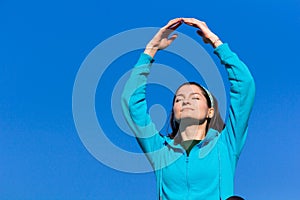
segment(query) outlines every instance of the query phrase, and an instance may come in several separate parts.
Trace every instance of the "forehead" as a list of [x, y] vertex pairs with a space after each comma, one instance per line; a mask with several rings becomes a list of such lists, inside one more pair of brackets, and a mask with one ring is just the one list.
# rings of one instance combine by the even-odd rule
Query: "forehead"
[[184, 85], [180, 87], [176, 93], [176, 95], [186, 95], [194, 93], [197, 93], [202, 94], [202, 90], [196, 85], [191, 84], [193, 85], [186, 84], [188, 85]]

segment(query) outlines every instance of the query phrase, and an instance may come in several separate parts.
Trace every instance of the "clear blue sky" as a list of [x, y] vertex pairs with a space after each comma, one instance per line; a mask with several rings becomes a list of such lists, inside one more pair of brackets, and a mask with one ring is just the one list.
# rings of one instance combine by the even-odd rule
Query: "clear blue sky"
[[[236, 193], [248, 199], [279, 199], [294, 199], [300, 197], [300, 156], [300, 113], [299, 49], [300, 41], [300, 4], [299, 0], [261, 1], [190, 1], [177, 2], [165, 1], [87, 1], [30, 1], [0, 0], [0, 7], [0, 134], [0, 199], [154, 199], [156, 195], [154, 173], [137, 174], [121, 172], [104, 165], [92, 156], [82, 143], [75, 127], [72, 111], [72, 93], [76, 75], [83, 61], [99, 43], [116, 34], [126, 30], [143, 27], [159, 27], [164, 25], [169, 19], [182, 16], [203, 19], [248, 65], [256, 81], [257, 95], [249, 126], [249, 135], [246, 145], [239, 161], [236, 176]], [[103, 76], [99, 83], [96, 95], [96, 108], [99, 121], [108, 137], [121, 148], [140, 152], [134, 139], [123, 133], [114, 122], [110, 109], [110, 100], [113, 86], [121, 75], [134, 64], [141, 51], [134, 51], [116, 61]], [[197, 35], [188, 29], [185, 33], [197, 40]], [[177, 65], [174, 61], [168, 61], [168, 66]], [[158, 56], [157, 61], [163, 62], [163, 56]], [[211, 47], [206, 49], [213, 56]]]

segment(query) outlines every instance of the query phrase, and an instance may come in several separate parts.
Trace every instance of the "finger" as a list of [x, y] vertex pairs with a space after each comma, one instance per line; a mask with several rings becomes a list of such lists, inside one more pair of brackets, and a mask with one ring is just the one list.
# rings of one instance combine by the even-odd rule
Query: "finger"
[[198, 31], [197, 29], [197, 34], [201, 36], [202, 38], [204, 36], [203, 32], [199, 29]]
[[183, 22], [188, 25], [191, 26], [198, 28], [201, 28], [202, 21], [198, 20], [194, 18], [182, 18]]
[[202, 40], [203, 38], [204, 43], [210, 43], [210, 40], [207, 38], [203, 37]]
[[182, 18], [175, 18], [177, 19], [170, 20], [167, 25], [162, 28], [169, 29], [174, 29], [175, 27], [175, 29], [179, 27], [182, 23]]
[[168, 29], [175, 30], [181, 25], [182, 25], [182, 21], [180, 21], [168, 27]]
[[191, 18], [182, 18], [183, 22], [186, 23], [191, 23]]
[[178, 34], [173, 34], [168, 40], [168, 45], [170, 45], [178, 36]]
[[176, 23], [182, 21], [182, 18], [176, 18], [171, 20], [170, 20], [167, 25], [175, 24]]
[[196, 23], [196, 19], [192, 18], [182, 18], [183, 22], [189, 25], [195, 24]]
[[189, 23], [198, 23], [203, 22], [195, 18], [182, 18], [183, 21]]

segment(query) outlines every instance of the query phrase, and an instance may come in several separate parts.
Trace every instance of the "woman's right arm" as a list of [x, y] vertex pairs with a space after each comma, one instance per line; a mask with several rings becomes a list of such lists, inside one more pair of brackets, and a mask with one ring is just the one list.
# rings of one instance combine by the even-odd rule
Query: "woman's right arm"
[[150, 72], [151, 64], [153, 61], [152, 57], [144, 53], [142, 53], [137, 63], [133, 69], [123, 91], [122, 98], [122, 107], [124, 116], [129, 126], [135, 135], [143, 151], [146, 153], [152, 152], [156, 150], [161, 147], [163, 142], [156, 129], [147, 111], [146, 91], [147, 77]]
[[158, 133], [147, 111], [146, 92], [147, 78], [150, 72], [151, 64], [154, 61], [153, 58], [157, 51], [165, 48], [169, 46], [177, 37], [176, 33], [170, 37], [169, 36], [175, 29], [181, 25], [182, 21], [179, 17], [170, 21], [166, 26], [162, 27], [147, 45], [145, 49], [144, 53], [142, 53], [137, 63], [133, 69], [131, 73], [130, 77], [125, 86], [122, 96], [122, 106], [124, 115], [127, 122], [129, 126], [133, 132], [136, 136], [139, 143], [142, 149], [146, 153], [153, 152], [163, 147], [164, 139]]

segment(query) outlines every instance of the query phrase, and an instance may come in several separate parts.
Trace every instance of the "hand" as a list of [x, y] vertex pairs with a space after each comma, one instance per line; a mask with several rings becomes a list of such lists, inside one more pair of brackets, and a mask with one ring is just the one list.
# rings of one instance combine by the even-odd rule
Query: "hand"
[[222, 44], [222, 43], [218, 36], [211, 31], [208, 27], [205, 22], [199, 20], [194, 18], [182, 18], [183, 22], [188, 25], [191, 26], [198, 28], [197, 32], [202, 38], [205, 43], [209, 43], [215, 48], [220, 45]]
[[177, 18], [169, 21], [168, 24], [161, 28], [147, 45], [145, 50], [144, 53], [145, 53], [153, 57], [159, 49], [160, 50], [167, 48], [178, 36], [177, 34], [174, 34], [170, 37], [169, 37], [171, 33], [179, 27], [183, 22], [182, 18]]

